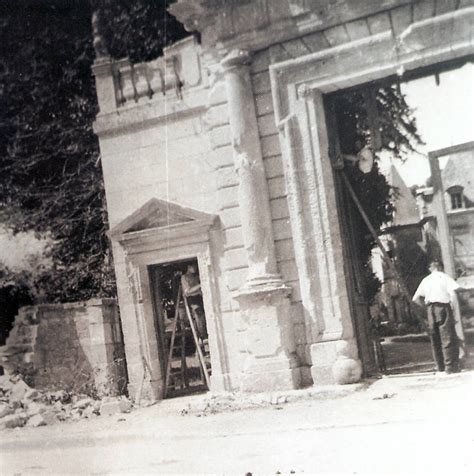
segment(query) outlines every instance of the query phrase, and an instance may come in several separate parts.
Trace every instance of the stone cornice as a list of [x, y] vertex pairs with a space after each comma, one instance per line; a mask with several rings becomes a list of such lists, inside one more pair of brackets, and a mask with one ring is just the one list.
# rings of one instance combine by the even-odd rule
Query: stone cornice
[[176, 121], [181, 117], [204, 113], [207, 109], [208, 88], [202, 87], [183, 93], [183, 99], [179, 101], [173, 97], [170, 99], [165, 96], [161, 96], [156, 99], [136, 104], [133, 104], [129, 107], [115, 110], [109, 113], [98, 115], [94, 124], [94, 132], [100, 137], [114, 135], [136, 128], [144, 128], [149, 127], [154, 124]]
[[178, 2], [170, 6], [169, 11], [181, 21], [189, 31], [199, 31], [202, 35], [204, 50], [228, 50], [236, 48], [243, 48], [253, 51], [261, 50], [271, 45], [362, 18], [414, 2], [414, 0], [381, 0], [375, 1], [363, 0], [241, 0], [178, 0]]

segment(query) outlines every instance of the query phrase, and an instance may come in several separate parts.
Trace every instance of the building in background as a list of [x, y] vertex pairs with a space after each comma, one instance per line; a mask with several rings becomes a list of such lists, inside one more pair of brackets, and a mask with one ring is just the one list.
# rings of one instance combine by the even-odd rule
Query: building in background
[[[402, 178], [394, 165], [390, 165], [384, 172], [388, 182], [393, 189], [393, 202], [395, 209], [392, 221], [383, 227], [380, 238], [386, 249], [396, 265], [399, 272], [409, 293], [413, 295], [420, 282], [427, 273], [427, 259], [426, 244], [422, 230], [422, 225], [416, 199]], [[385, 261], [380, 250], [376, 247], [372, 252], [372, 268], [382, 285], [376, 300], [376, 305], [372, 312], [383, 313], [382, 319], [388, 321], [394, 325], [409, 324], [412, 318], [406, 296], [403, 295], [399, 281]]]
[[[474, 166], [474, 142], [469, 142], [444, 149], [443, 152], [446, 162], [441, 174], [442, 182], [445, 193], [445, 200], [449, 229], [449, 233], [452, 245], [457, 282], [465, 289], [459, 293], [464, 326], [466, 330], [474, 328]], [[441, 253], [438, 236], [437, 221], [433, 205], [433, 187], [427, 187], [416, 190], [417, 200], [427, 252], [429, 259], [441, 259]]]
[[[466, 278], [474, 274], [474, 141], [446, 149], [447, 162], [442, 171], [442, 180], [445, 193], [445, 200], [454, 254], [457, 278]], [[426, 187], [416, 190], [417, 201], [420, 212], [420, 217], [424, 222], [424, 232], [428, 239], [435, 242], [430, 250], [430, 256], [440, 258], [439, 251], [436, 244], [436, 219], [433, 209], [433, 187]], [[450, 149], [457, 152], [450, 153]]]

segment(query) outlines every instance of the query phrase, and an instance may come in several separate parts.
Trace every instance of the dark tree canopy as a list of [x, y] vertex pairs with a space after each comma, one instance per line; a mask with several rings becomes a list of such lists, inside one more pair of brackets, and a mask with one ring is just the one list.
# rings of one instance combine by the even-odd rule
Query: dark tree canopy
[[161, 55], [164, 47], [188, 35], [183, 26], [174, 17], [167, 13], [166, 9], [172, 2], [168, 0], [96, 0], [101, 20], [101, 30], [109, 52], [113, 58], [119, 58], [128, 57], [133, 62], [151, 61]]

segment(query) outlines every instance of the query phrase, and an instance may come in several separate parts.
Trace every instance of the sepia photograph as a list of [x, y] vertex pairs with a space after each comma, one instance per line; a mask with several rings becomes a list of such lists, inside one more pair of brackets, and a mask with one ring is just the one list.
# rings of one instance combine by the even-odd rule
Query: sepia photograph
[[474, 474], [474, 31], [474, 0], [0, 0], [0, 475], [52, 475], [260, 475], [459, 476]]

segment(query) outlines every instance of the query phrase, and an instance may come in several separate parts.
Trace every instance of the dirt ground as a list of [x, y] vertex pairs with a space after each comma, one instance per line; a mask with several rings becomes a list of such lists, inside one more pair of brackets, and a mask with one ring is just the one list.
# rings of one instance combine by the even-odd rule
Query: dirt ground
[[378, 474], [446, 474], [455, 475], [474, 474], [472, 420], [474, 408], [472, 404], [473, 371], [454, 375], [428, 373], [386, 377], [342, 392], [306, 393], [302, 398], [286, 404], [276, 398], [257, 408], [234, 411], [240, 407], [230, 404], [223, 413], [202, 410], [212, 408], [211, 401], [218, 402], [221, 397], [208, 395], [171, 399], [131, 413], [45, 427], [2, 431], [0, 447], [2, 474], [238, 474]]

